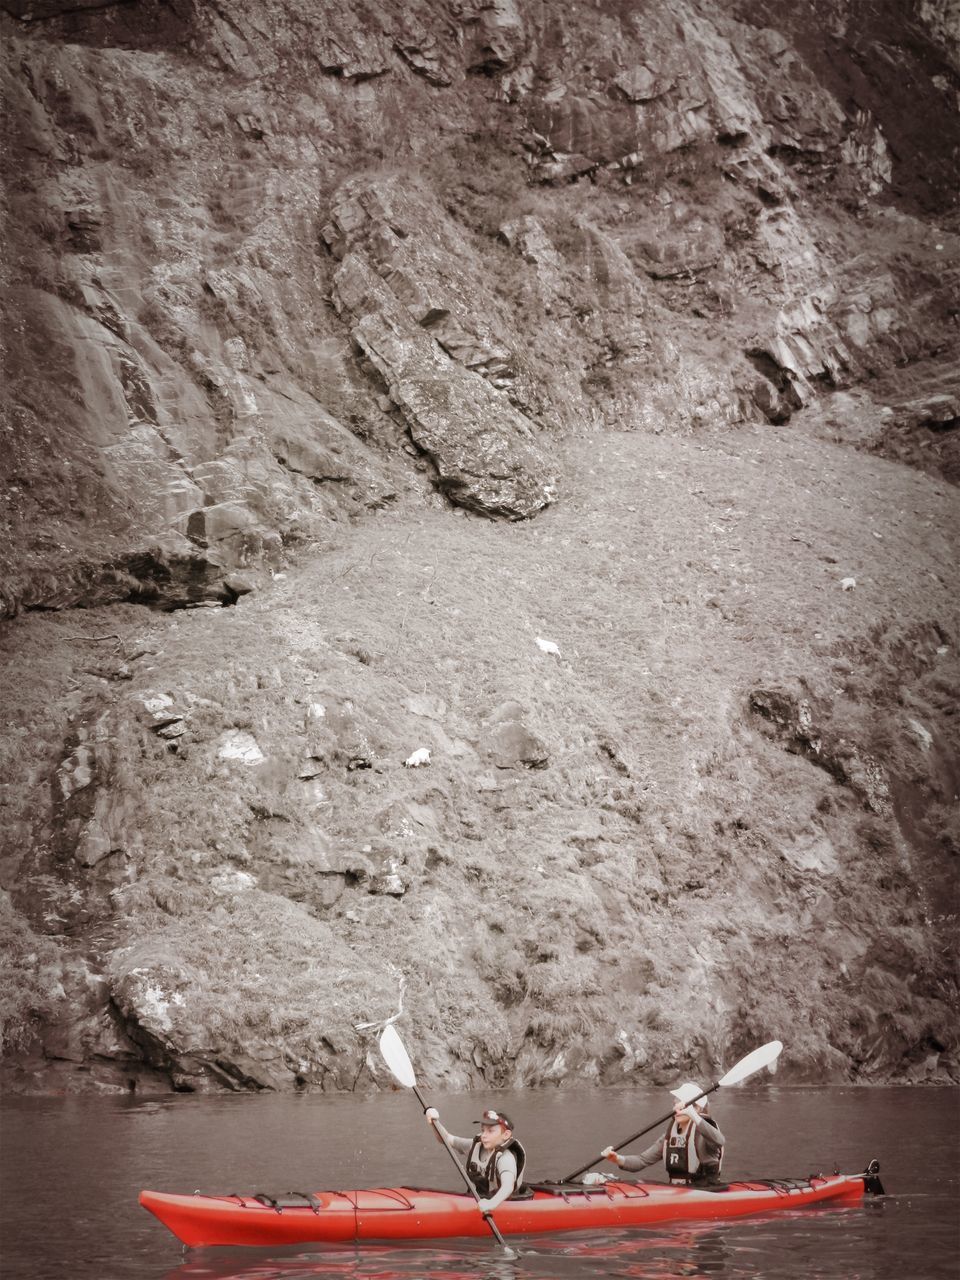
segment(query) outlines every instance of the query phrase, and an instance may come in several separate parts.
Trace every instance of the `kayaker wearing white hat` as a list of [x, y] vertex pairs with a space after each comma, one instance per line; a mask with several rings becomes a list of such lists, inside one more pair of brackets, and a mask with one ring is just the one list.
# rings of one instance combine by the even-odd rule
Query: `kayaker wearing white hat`
[[671, 1183], [692, 1185], [718, 1183], [725, 1143], [725, 1138], [708, 1112], [708, 1098], [698, 1096], [703, 1092], [698, 1084], [687, 1082], [670, 1091], [675, 1099], [674, 1116], [663, 1136], [655, 1143], [637, 1155], [623, 1157], [608, 1145], [600, 1154], [626, 1171], [636, 1172], [663, 1160]]

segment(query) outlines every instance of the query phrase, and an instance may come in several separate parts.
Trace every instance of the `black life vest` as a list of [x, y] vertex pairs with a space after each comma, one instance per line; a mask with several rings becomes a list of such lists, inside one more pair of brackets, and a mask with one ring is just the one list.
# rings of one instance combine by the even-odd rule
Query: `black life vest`
[[488, 1161], [481, 1163], [479, 1156], [482, 1149], [480, 1136], [476, 1135], [467, 1157], [466, 1170], [480, 1197], [486, 1199], [495, 1196], [500, 1189], [501, 1181], [498, 1158], [502, 1152], [509, 1151], [515, 1156], [517, 1167], [517, 1178], [511, 1197], [517, 1194], [520, 1189], [526, 1156], [523, 1146], [514, 1137], [491, 1150]]
[[[697, 1126], [685, 1117], [671, 1121], [664, 1138], [664, 1162], [670, 1180], [692, 1184], [718, 1181], [724, 1151], [721, 1146], [716, 1156], [702, 1161], [696, 1147]], [[702, 1123], [718, 1128], [709, 1117], [702, 1116]]]

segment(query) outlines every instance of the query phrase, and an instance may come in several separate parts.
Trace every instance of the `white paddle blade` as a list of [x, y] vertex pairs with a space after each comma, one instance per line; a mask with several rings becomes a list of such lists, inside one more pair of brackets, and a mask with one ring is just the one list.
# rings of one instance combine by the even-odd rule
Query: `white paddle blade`
[[386, 1025], [379, 1039], [379, 1048], [386, 1065], [399, 1083], [405, 1087], [412, 1088], [416, 1085], [415, 1073], [407, 1052], [394, 1026]]
[[728, 1086], [735, 1085], [760, 1070], [773, 1064], [781, 1053], [783, 1046], [780, 1041], [773, 1041], [756, 1049], [743, 1058], [718, 1081], [718, 1086]]

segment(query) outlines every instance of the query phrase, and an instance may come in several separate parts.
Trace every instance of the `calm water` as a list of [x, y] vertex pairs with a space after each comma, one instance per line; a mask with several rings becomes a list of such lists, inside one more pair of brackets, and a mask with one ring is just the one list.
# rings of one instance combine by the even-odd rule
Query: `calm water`
[[[456, 1188], [456, 1172], [430, 1134], [412, 1095], [199, 1098], [191, 1095], [149, 1100], [8, 1098], [2, 1105], [2, 1269], [5, 1280], [313, 1280], [338, 1276], [377, 1280], [554, 1280], [687, 1277], [786, 1280], [955, 1280], [960, 1273], [960, 1090], [743, 1088], [717, 1094], [714, 1111], [730, 1142], [724, 1172], [730, 1176], [801, 1176], [821, 1170], [861, 1171], [870, 1157], [878, 1157], [888, 1195], [853, 1209], [819, 1208], [713, 1226], [706, 1224], [529, 1237], [517, 1261], [506, 1260], [492, 1241], [442, 1242], [432, 1246], [299, 1247], [285, 1250], [215, 1249], [188, 1251], [136, 1203], [139, 1189], [217, 1192], [358, 1187], [406, 1183]], [[533, 1179], [561, 1176], [582, 1164], [606, 1142], [617, 1142], [669, 1109], [663, 1091], [588, 1091], [431, 1097], [454, 1132], [466, 1133], [487, 1100], [512, 1112], [527, 1147]]]

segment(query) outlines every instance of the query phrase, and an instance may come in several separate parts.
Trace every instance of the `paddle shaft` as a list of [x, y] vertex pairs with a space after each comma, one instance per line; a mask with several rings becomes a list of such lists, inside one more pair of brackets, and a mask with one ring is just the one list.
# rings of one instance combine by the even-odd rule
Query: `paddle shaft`
[[[466, 1186], [478, 1205], [480, 1204], [480, 1197], [475, 1186], [470, 1179], [451, 1145], [442, 1131], [434, 1125], [435, 1129], [450, 1157], [456, 1166]], [[484, 1219], [497, 1241], [505, 1251], [512, 1253], [489, 1213], [481, 1211]], [[425, 1113], [429, 1109], [415, 1083], [412, 1088]]]
[[[676, 1113], [672, 1110], [661, 1118], [619, 1143], [612, 1149], [616, 1151], [665, 1124]], [[561, 1179], [561, 1183], [572, 1181], [602, 1162], [607, 1157], [599, 1156], [588, 1164]], [[710, 1088], [702, 1092], [693, 1099], [686, 1105], [690, 1105], [721, 1087], [718, 1082]]]

